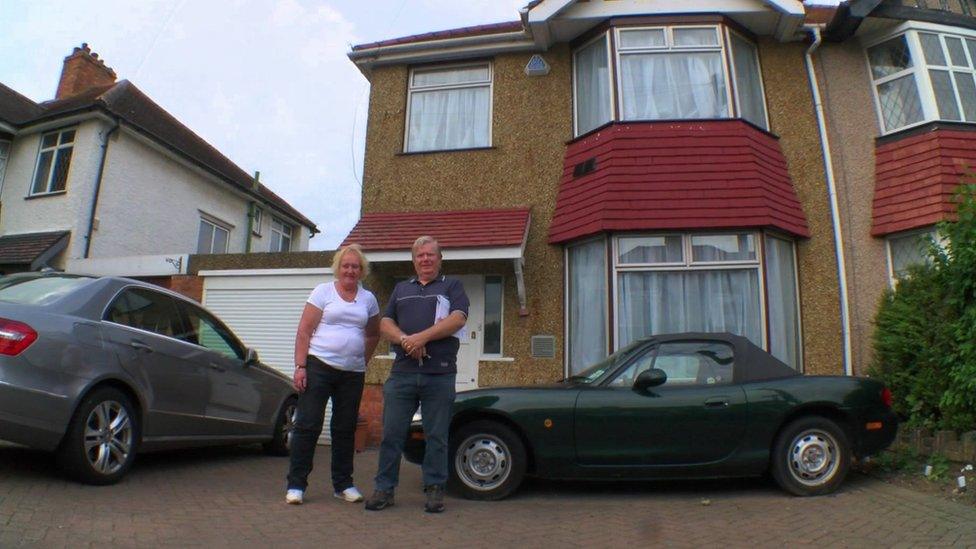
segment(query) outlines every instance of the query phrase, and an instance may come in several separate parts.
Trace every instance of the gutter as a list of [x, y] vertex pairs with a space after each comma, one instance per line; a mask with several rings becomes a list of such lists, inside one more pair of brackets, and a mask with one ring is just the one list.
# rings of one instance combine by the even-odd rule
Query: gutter
[[87, 230], [85, 237], [85, 248], [83, 258], [89, 258], [96, 214], [97, 207], [107, 154], [110, 137], [121, 128], [121, 121], [116, 119], [113, 126], [105, 135], [101, 148], [101, 156], [89, 214], [89, 220]]
[[839, 284], [843, 346], [843, 363], [845, 375], [853, 375], [851, 356], [850, 312], [844, 245], [841, 228], [838, 202], [829, 141], [827, 133], [825, 114], [811, 54], [820, 47], [822, 40], [821, 31], [825, 25], [804, 25], [803, 29], [810, 33], [813, 42], [805, 53], [805, 63], [814, 100], [823, 156], [830, 206]]

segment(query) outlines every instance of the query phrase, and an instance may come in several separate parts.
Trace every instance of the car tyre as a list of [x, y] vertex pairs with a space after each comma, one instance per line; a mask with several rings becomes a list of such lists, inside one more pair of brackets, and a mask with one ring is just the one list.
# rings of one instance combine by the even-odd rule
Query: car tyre
[[67, 432], [58, 449], [58, 463], [69, 475], [84, 483], [96, 485], [106, 485], [118, 482], [132, 466], [141, 436], [140, 420], [130, 399], [123, 391], [110, 387], [101, 387], [87, 395], [78, 406], [68, 426]]
[[282, 456], [288, 456], [290, 452], [292, 432], [293, 432], [295, 415], [297, 408], [297, 398], [293, 397], [289, 397], [283, 404], [277, 416], [272, 437], [270, 441], [263, 444], [264, 451], [269, 455]]
[[450, 448], [450, 470], [449, 487], [455, 492], [468, 499], [481, 500], [500, 500], [512, 494], [519, 486], [524, 478], [527, 466], [527, 455], [522, 439], [510, 428], [496, 421], [484, 420], [463, 425], [452, 434]]
[[832, 493], [842, 484], [847, 475], [851, 462], [851, 448], [846, 433], [835, 421], [819, 416], [809, 416], [797, 419], [781, 430], [775, 441], [772, 456], [771, 472], [778, 485], [787, 492], [799, 496], [812, 496]]

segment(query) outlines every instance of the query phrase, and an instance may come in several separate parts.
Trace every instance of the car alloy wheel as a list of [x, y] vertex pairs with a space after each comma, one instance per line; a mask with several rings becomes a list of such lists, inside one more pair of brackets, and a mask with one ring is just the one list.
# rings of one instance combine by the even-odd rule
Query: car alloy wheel
[[282, 429], [282, 435], [284, 438], [286, 447], [290, 450], [292, 448], [292, 444], [295, 421], [297, 414], [297, 401], [291, 400], [286, 406], [284, 411], [285, 417], [285, 422], [281, 429]]
[[510, 452], [505, 442], [498, 437], [491, 434], [477, 434], [467, 438], [459, 445], [455, 454], [455, 469], [460, 480], [467, 486], [476, 490], [490, 491], [503, 484], [508, 478], [511, 471], [511, 461]]
[[127, 462], [132, 449], [133, 437], [133, 429], [129, 414], [121, 403], [109, 399], [101, 402], [92, 409], [85, 422], [84, 443], [84, 451], [89, 464], [94, 470], [103, 475], [111, 475], [121, 470]]

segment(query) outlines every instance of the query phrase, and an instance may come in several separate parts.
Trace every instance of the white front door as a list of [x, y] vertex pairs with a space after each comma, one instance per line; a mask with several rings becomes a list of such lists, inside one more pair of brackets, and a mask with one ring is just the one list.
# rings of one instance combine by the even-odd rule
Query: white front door
[[456, 277], [461, 281], [470, 302], [465, 336], [460, 342], [457, 364], [456, 391], [478, 388], [478, 362], [482, 353], [482, 347], [484, 315], [484, 277], [480, 275], [457, 275]]

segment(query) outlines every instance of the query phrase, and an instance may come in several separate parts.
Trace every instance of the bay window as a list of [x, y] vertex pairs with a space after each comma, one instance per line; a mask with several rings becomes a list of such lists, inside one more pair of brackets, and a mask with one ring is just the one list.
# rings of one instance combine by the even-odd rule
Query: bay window
[[[648, 27], [618, 27], [586, 43], [574, 53], [575, 131], [580, 135], [613, 120], [634, 121], [689, 119], [742, 118], [764, 129], [768, 128], [757, 47], [749, 41], [724, 25], [693, 26], [676, 25]], [[614, 57], [608, 56], [607, 51], [615, 51]]]
[[[796, 262], [793, 241], [769, 232], [742, 231], [713, 233], [686, 232], [618, 235], [612, 238], [612, 260], [609, 270], [605, 261], [606, 241], [595, 240], [567, 247], [567, 373], [573, 374], [599, 361], [609, 353], [650, 335], [686, 332], [728, 332], [743, 336], [795, 369], [801, 369], [801, 339]], [[606, 303], [612, 303], [612, 327], [607, 331]], [[614, 335], [612, 349], [607, 340], [608, 332]], [[607, 296], [608, 272], [612, 285]]]
[[867, 55], [879, 117], [886, 133], [929, 121], [976, 122], [976, 35], [969, 36], [926, 29], [910, 29], [894, 37], [886, 38], [867, 47]]
[[416, 152], [486, 147], [490, 146], [492, 68], [489, 62], [473, 65], [427, 68], [416, 68], [410, 71], [408, 91], [408, 106], [404, 152]]

